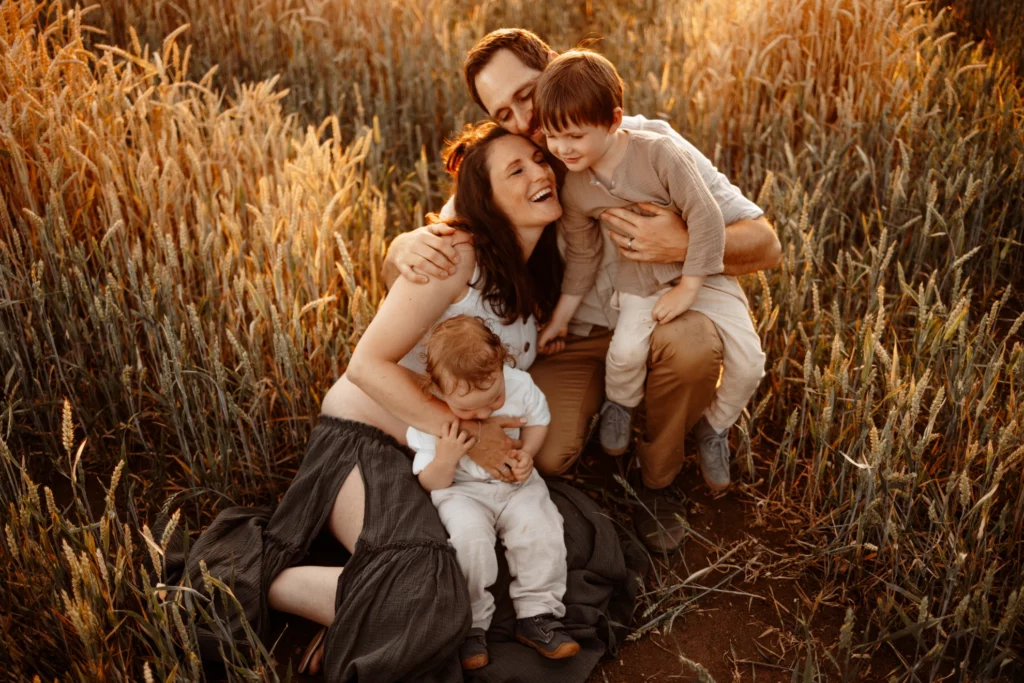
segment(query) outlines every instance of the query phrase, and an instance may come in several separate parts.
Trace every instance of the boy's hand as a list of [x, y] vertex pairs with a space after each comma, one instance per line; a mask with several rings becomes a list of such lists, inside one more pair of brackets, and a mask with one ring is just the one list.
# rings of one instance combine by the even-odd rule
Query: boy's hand
[[564, 347], [564, 339], [568, 334], [568, 322], [564, 323], [556, 320], [551, 320], [546, 326], [541, 329], [537, 340], [538, 352], [542, 355], [549, 355], [560, 352]]
[[534, 470], [533, 457], [531, 454], [521, 450], [515, 451], [516, 459], [516, 463], [512, 468], [513, 473], [517, 482], [525, 482], [530, 476]]
[[449, 461], [457, 461], [469, 451], [476, 444], [476, 439], [467, 431], [459, 429], [459, 419], [444, 424], [441, 434], [436, 441], [436, 457]]
[[540, 355], [553, 355], [559, 353], [565, 349], [565, 340], [561, 338], [558, 338], [553, 341], [543, 346], [538, 343], [538, 348], [537, 353]]
[[684, 276], [679, 283], [660, 296], [652, 309], [652, 319], [660, 324], [666, 324], [688, 310], [692, 306], [703, 283], [703, 277], [690, 277]]

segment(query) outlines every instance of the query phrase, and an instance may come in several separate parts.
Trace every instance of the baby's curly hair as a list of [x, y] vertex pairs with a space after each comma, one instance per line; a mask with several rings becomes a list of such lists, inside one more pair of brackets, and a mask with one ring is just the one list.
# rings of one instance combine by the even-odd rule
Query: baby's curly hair
[[500, 337], [490, 329], [482, 318], [463, 315], [458, 315], [438, 323], [433, 329], [426, 344], [426, 376], [423, 387], [426, 392], [436, 387], [444, 394], [452, 394], [464, 384], [467, 392], [476, 389], [487, 389], [493, 380], [496, 371], [500, 372], [506, 363], [514, 365], [514, 359]]

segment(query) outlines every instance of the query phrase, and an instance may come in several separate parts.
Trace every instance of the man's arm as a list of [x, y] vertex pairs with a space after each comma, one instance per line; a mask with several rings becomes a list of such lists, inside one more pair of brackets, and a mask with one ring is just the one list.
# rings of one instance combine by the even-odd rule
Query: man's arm
[[386, 286], [390, 289], [398, 277], [402, 276], [414, 283], [425, 284], [430, 278], [445, 279], [455, 272], [459, 259], [454, 240], [455, 229], [444, 223], [436, 223], [396, 236], [389, 245], [384, 264], [384, 274]]
[[[640, 207], [654, 216], [644, 216], [622, 208], [609, 209], [602, 214], [602, 219], [616, 230], [609, 233], [624, 258], [642, 262], [672, 263], [685, 262], [689, 239], [684, 222], [670, 210], [653, 204], [641, 203]], [[748, 274], [776, 267], [781, 259], [781, 246], [774, 229], [765, 216], [743, 219], [727, 225], [725, 231], [724, 274], [733, 276]], [[627, 247], [632, 236], [631, 250]]]

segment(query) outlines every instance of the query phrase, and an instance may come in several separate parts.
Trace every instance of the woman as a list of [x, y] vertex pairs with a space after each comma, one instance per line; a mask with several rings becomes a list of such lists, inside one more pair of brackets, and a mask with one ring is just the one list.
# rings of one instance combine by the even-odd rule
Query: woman
[[[236, 507], [222, 512], [190, 551], [186, 569], [194, 586], [202, 585], [201, 560], [213, 576], [231, 583], [250, 625], [265, 636], [269, 608], [295, 614], [328, 627], [310, 668], [323, 661], [328, 680], [463, 680], [456, 652], [470, 622], [466, 588], [436, 511], [414, 477], [403, 439], [409, 425], [434, 435], [455, 418], [443, 402], [423, 394], [412, 371], [422, 369], [419, 344], [426, 331], [440, 319], [461, 313], [484, 316], [525, 370], [536, 356], [536, 314], [543, 320], [558, 299], [560, 272], [553, 222], [561, 215], [555, 175], [545, 151], [491, 123], [465, 132], [450, 148], [445, 161], [450, 171], [458, 170], [455, 209], [463, 232], [455, 244], [460, 260], [454, 277], [425, 284], [396, 283], [357, 346], [345, 375], [329, 391], [299, 472], [274, 514]], [[609, 623], [627, 621], [632, 604], [629, 578], [613, 528], [585, 495], [555, 488], [552, 495], [565, 520], [570, 569], [579, 569], [566, 591], [567, 621], [585, 652], [554, 670], [518, 644], [499, 650], [479, 678], [529, 670], [535, 679], [583, 680], [615, 637]], [[502, 428], [519, 424], [507, 418], [461, 424], [478, 442], [469, 455], [495, 478], [511, 480], [512, 444]], [[299, 565], [315, 537], [326, 528], [353, 555], [343, 568]], [[206, 656], [216, 656], [220, 642], [211, 634], [201, 634], [200, 646]], [[237, 618], [230, 624], [237, 637], [243, 628]], [[501, 595], [502, 579], [492, 590]]]

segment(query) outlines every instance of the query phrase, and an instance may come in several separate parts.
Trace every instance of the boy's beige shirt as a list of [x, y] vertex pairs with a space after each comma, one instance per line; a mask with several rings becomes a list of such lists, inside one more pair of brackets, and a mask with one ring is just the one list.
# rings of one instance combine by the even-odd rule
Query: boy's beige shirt
[[604, 248], [602, 229], [600, 215], [609, 208], [634, 208], [638, 202], [649, 202], [668, 208], [681, 215], [686, 222], [690, 238], [685, 263], [641, 263], [623, 259], [619, 265], [615, 282], [615, 290], [641, 296], [650, 296], [683, 275], [705, 277], [722, 273], [725, 242], [725, 227], [722, 212], [704, 181], [692, 156], [666, 136], [636, 130], [625, 131], [628, 136], [624, 155], [606, 184], [590, 170], [567, 173], [561, 192], [563, 212], [558, 228], [565, 244], [565, 270], [562, 287], [563, 294], [584, 296], [594, 287], [601, 265]]

